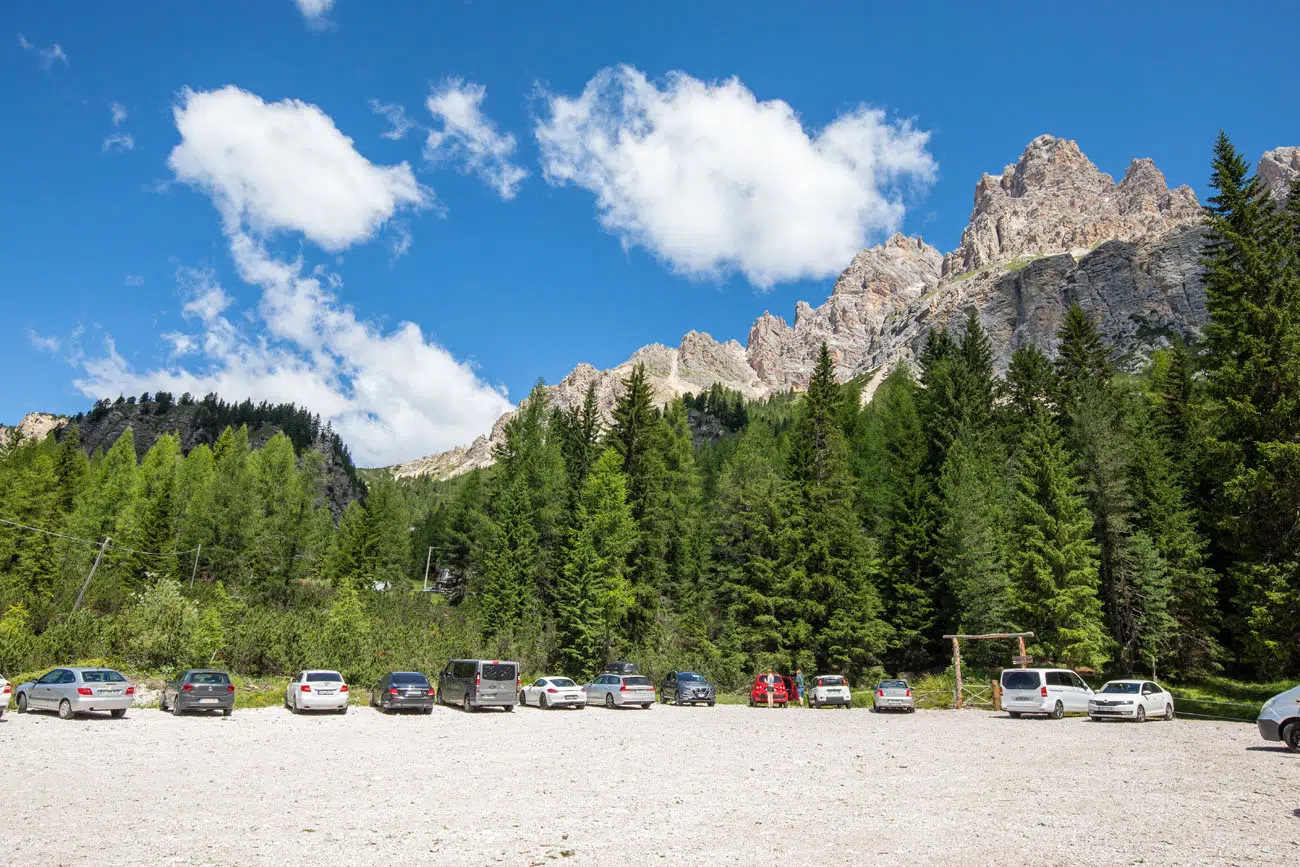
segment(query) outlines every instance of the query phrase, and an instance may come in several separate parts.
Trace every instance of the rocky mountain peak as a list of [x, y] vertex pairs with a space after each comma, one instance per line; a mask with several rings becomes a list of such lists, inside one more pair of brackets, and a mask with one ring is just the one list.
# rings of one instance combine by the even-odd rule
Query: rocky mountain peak
[[1001, 175], [984, 175], [976, 185], [974, 210], [957, 249], [943, 258], [942, 275], [946, 277], [1023, 257], [1089, 250], [1104, 240], [1135, 240], [1194, 223], [1200, 220], [1200, 209], [1189, 187], [1169, 191], [1165, 178], [1150, 159], [1133, 160], [1120, 184], [1098, 169], [1073, 141], [1045, 135], [1033, 139], [1015, 164], [1007, 166]]
[[1263, 182], [1278, 200], [1284, 200], [1295, 183], [1300, 180], [1300, 147], [1281, 147], [1265, 153], [1259, 162], [1258, 173]]

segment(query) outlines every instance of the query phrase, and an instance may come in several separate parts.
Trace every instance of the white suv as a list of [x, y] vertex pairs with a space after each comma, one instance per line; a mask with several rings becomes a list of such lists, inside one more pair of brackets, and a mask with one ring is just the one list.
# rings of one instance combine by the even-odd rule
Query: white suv
[[1002, 707], [1014, 719], [1026, 714], [1044, 714], [1054, 719], [1060, 719], [1067, 713], [1087, 713], [1089, 709], [1089, 699], [1094, 695], [1093, 691], [1076, 672], [1065, 669], [1006, 669], [1001, 673]]

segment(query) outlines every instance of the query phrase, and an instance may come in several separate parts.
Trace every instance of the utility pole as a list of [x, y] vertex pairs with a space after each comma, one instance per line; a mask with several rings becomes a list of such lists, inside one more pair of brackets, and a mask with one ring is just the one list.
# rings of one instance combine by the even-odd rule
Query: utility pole
[[193, 566], [191, 578], [189, 582], [189, 588], [192, 589], [197, 571], [197, 568], [201, 551], [201, 542], [196, 549], [196, 553]]
[[74, 615], [78, 611], [90, 583], [101, 560], [103, 554], [110, 542], [110, 538], [106, 537], [103, 542], [90, 571], [80, 590], [72, 611]]
[[428, 591], [428, 578], [432, 552], [433, 550], [433, 546], [429, 546], [426, 559], [426, 569], [424, 575], [424, 591]]

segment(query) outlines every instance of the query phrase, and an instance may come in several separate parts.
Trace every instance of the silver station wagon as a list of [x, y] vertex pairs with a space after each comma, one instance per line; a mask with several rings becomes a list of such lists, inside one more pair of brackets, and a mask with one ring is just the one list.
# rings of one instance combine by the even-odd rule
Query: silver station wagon
[[64, 720], [86, 712], [109, 712], [113, 718], [122, 718], [133, 704], [135, 689], [122, 674], [112, 669], [85, 667], [55, 668], [34, 682], [24, 683], [18, 687], [16, 699], [18, 712], [25, 713], [31, 710], [55, 711]]

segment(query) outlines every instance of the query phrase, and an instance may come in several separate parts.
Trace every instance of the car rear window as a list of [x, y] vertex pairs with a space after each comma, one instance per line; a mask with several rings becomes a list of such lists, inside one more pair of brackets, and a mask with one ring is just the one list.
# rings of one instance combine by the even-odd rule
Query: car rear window
[[572, 687], [576, 685], [574, 681], [566, 678], [551, 678], [550, 683], [556, 687]]
[[844, 679], [840, 676], [824, 676], [819, 679], [819, 685], [824, 686], [844, 686]]
[[428, 685], [428, 681], [424, 674], [416, 673], [406, 673], [394, 673], [391, 678], [391, 682], [395, 684]]
[[652, 686], [650, 680], [644, 676], [629, 676], [623, 678], [624, 684], [628, 686]]
[[83, 681], [89, 683], [110, 682], [112, 683], [125, 682], [126, 679], [120, 673], [110, 670], [95, 670], [82, 672], [82, 677]]
[[227, 674], [223, 672], [199, 672], [191, 675], [190, 682], [194, 684], [206, 685], [211, 684], [216, 685], [227, 684], [230, 682]]
[[307, 682], [337, 682], [342, 681], [342, 677], [336, 672], [309, 672], [306, 677]]
[[485, 663], [482, 667], [482, 679], [486, 681], [492, 681], [496, 682], [505, 681], [516, 681], [516, 666], [511, 663]]
[[1023, 670], [1009, 670], [1002, 673], [1002, 688], [1007, 689], [1037, 689], [1041, 685], [1039, 672]]
[[905, 681], [899, 680], [880, 681], [878, 688], [883, 689], [906, 689], [907, 685]]

